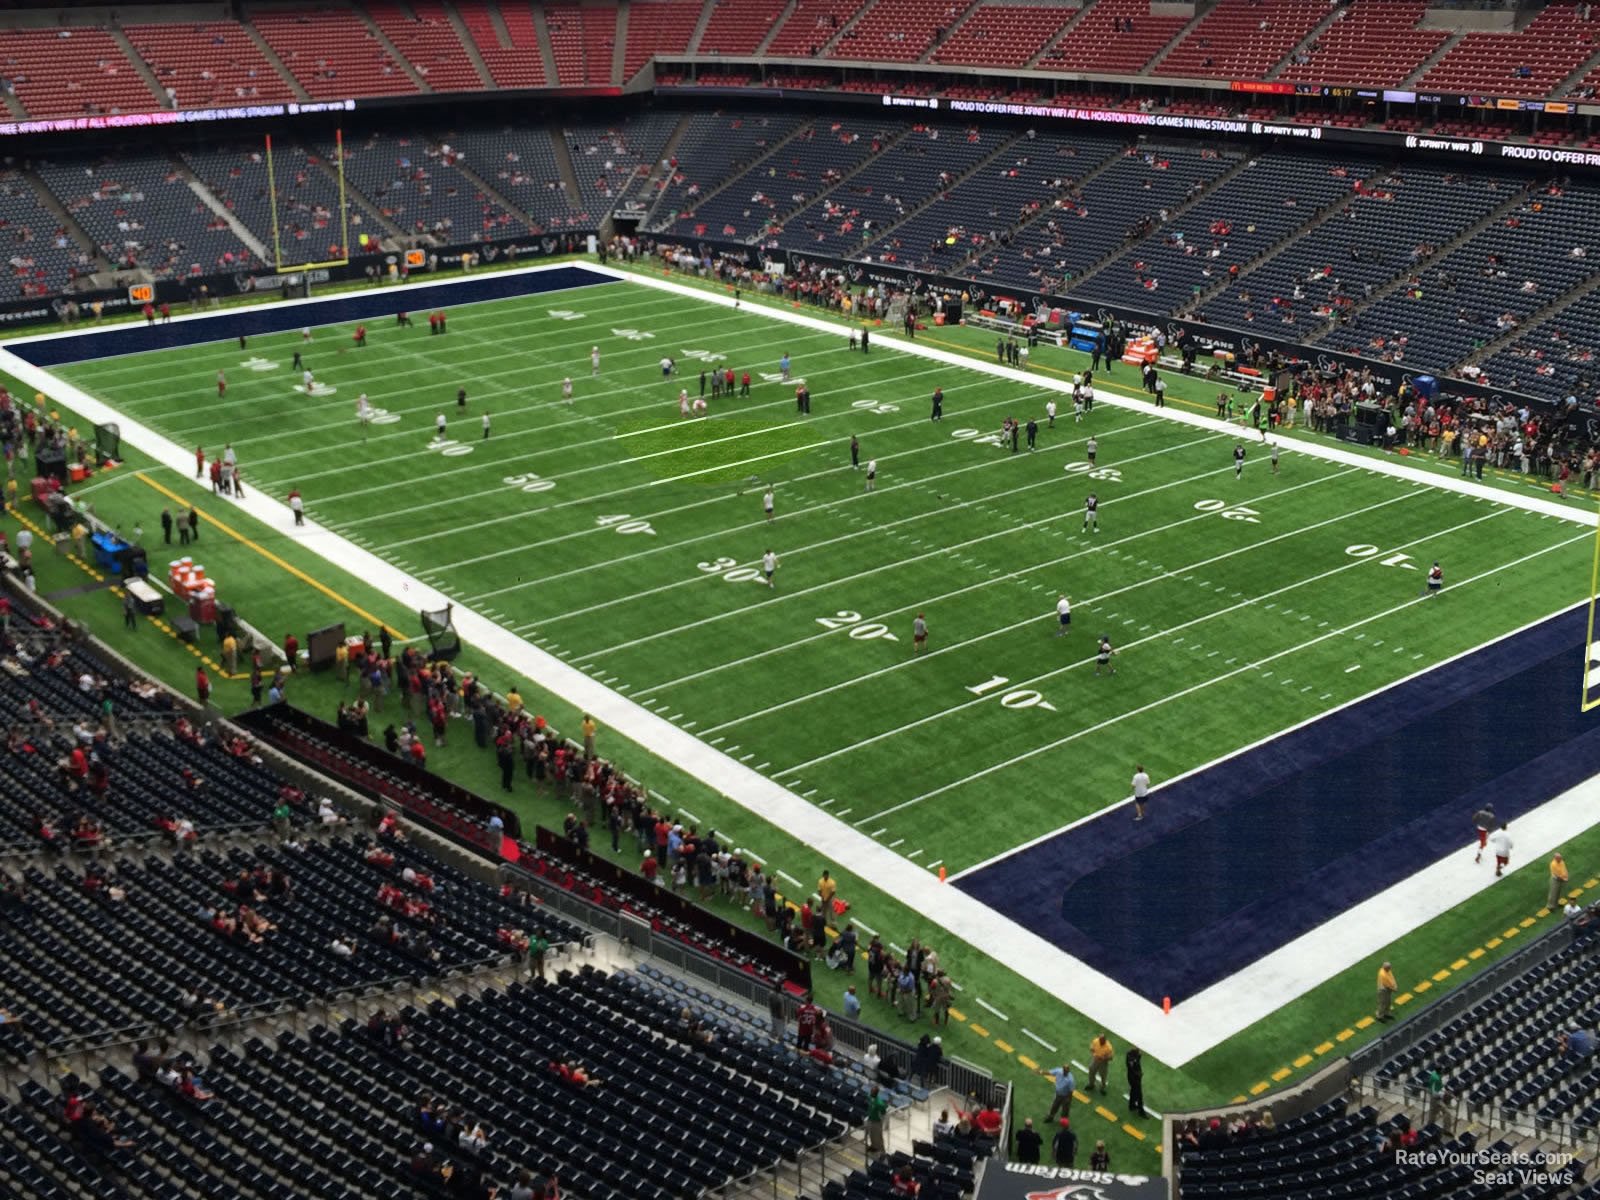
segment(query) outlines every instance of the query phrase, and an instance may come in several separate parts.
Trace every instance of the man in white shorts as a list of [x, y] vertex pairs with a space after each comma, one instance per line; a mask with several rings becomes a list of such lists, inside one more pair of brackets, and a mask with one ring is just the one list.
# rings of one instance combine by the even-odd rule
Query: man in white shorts
[[769, 548], [765, 553], [762, 560], [762, 569], [769, 588], [775, 588], [775, 572], [778, 566], [778, 556]]
[[877, 464], [875, 459], [870, 459], [867, 466], [865, 489], [868, 493], [875, 490], [875, 481], [877, 469]]
[[763, 497], [763, 506], [765, 518], [770, 524], [774, 519], [775, 498], [773, 489], [769, 486], [765, 491]]
[[1066, 636], [1069, 632], [1071, 619], [1071, 607], [1069, 599], [1063, 594], [1059, 599], [1056, 608], [1058, 619], [1058, 630], [1055, 636], [1060, 637]]

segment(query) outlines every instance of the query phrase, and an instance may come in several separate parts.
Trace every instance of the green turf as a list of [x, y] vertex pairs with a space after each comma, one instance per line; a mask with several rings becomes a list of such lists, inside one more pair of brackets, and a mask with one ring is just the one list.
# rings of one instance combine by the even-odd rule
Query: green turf
[[[623, 284], [458, 309], [448, 336], [382, 328], [358, 351], [343, 328], [320, 329], [304, 358], [336, 396], [306, 399], [286, 363], [300, 336], [254, 339], [249, 356], [281, 365], [245, 371], [233, 342], [74, 365], [61, 374], [183, 444], [235, 445], [249, 484], [281, 496], [300, 487], [314, 516], [769, 774], [925, 866], [960, 870], [1121, 799], [1136, 761], [1166, 779], [1579, 599], [1588, 539], [1569, 524], [1288, 452], [1275, 475], [1255, 442], [1243, 479], [1233, 477], [1230, 436], [1174, 426], [1154, 414], [1106, 408], [1041, 429], [1036, 453], [988, 443], [1004, 415], [1043, 416], [1044, 395], [980, 373], [887, 353], [852, 355], [836, 337]], [[705, 421], [678, 417], [679, 386], [698, 394], [697, 354], [758, 374], [752, 397], [716, 400]], [[1450, 573], [1444, 622], [1419, 599], [1422, 567], [1438, 558]], [[813, 413], [803, 417], [774, 371], [785, 349], [813, 391]], [[358, 392], [397, 419], [358, 436], [350, 411]], [[1093, 674], [1093, 639], [1104, 632], [1118, 648], [1115, 677]], [[871, 494], [845, 451], [852, 434], [880, 468]], [[913, 659], [909, 628], [920, 611], [933, 629], [929, 653]], [[1053, 610], [1060, 593], [1075, 599], [1073, 633], [1057, 639]], [[1102, 498], [1099, 532], [1083, 530], [1082, 501], [1092, 489]], [[945, 389], [945, 421], [927, 421], [927, 394]], [[757, 569], [768, 548], [781, 559], [772, 590]], [[665, 381], [655, 363], [665, 353], [680, 359], [680, 377]], [[763, 520], [760, 494], [775, 488], [777, 519]], [[225, 400], [213, 394], [216, 370], [232, 372]], [[561, 403], [559, 379], [576, 379], [576, 403]], [[446, 443], [431, 439], [439, 412], [451, 422]], [[588, 345], [601, 345], [601, 373], [588, 373]], [[1085, 461], [1088, 437], [1100, 440], [1096, 466]], [[555, 307], [585, 314], [580, 322], [547, 315]]]
[[[1287, 453], [1276, 478], [1256, 446], [1242, 481], [1232, 479], [1231, 440], [1104, 408], [1083, 429], [1061, 420], [1032, 456], [982, 444], [1005, 412], [1041, 412], [1043, 397], [980, 374], [877, 351], [865, 361], [825, 336], [620, 285], [457, 310], [448, 336], [375, 328], [367, 350], [351, 350], [346, 328], [319, 330], [306, 359], [338, 395], [313, 401], [293, 393], [288, 361], [299, 338], [255, 339], [248, 354], [281, 364], [272, 371], [245, 371], [235, 343], [76, 365], [61, 374], [184, 444], [234, 442], [250, 484], [281, 494], [300, 486], [318, 517], [656, 708], [854, 821], [922, 864], [969, 865], [1121, 797], [1135, 757], [1161, 777], [1200, 763], [1581, 598], [1588, 552], [1576, 527]], [[1148, 1089], [1159, 1108], [1225, 1099], [1336, 1035], [1368, 1002], [1371, 969], [1364, 963], [1178, 1073], [1153, 1068]], [[966, 988], [1071, 1049], [1093, 1031], [1066, 1007], [860, 880], [844, 880], [862, 918], [897, 941], [932, 936]], [[606, 746], [648, 784], [805, 882], [827, 865], [804, 847], [804, 831], [778, 831], [641, 750]], [[209, 528], [201, 548], [249, 620], [304, 630], [329, 618], [329, 598]], [[1537, 906], [1538, 880], [1491, 891], [1404, 941], [1392, 956], [1421, 979]], [[404, 630], [415, 613], [334, 570], [223, 501], [201, 501], [248, 538]], [[186, 687], [193, 656], [150, 631], [122, 635], [111, 599], [97, 593], [62, 601], [166, 677]], [[677, 387], [699, 392], [691, 349], [720, 354], [758, 377], [752, 398], [718, 402], [705, 422], [677, 418]], [[983, 1037], [958, 1023], [948, 1038], [954, 1052], [1007, 1073], [1036, 1048], [992, 1019]], [[95, 493], [101, 514], [152, 533], [162, 497], [130, 474]], [[486, 793], [495, 789], [493, 758], [457, 743], [435, 754], [432, 766]], [[1445, 562], [1453, 586], [1444, 598], [1417, 604], [1418, 572], [1380, 564], [1392, 551]], [[760, 379], [786, 347], [816, 396], [810, 418], [795, 414], [791, 387]], [[1122, 647], [1116, 678], [1094, 678], [1087, 642], [1104, 628]], [[882, 469], [870, 498], [845, 450], [852, 432]], [[395, 420], [358, 435], [352, 405], [363, 389]], [[296, 683], [293, 699], [328, 714], [337, 686], [326, 679]], [[1115, 478], [1082, 479], [1083, 439], [1091, 429]], [[910, 663], [910, 617], [925, 610], [935, 633], [929, 655]], [[783, 557], [775, 593], [746, 577], [768, 545]], [[1076, 600], [1074, 635], [1054, 640], [1052, 606], [1061, 589]], [[1092, 485], [1104, 500], [1099, 537], [1080, 533], [1082, 495]], [[560, 800], [517, 792], [513, 802], [546, 823], [560, 818]], [[84, 577], [69, 563], [43, 565], [40, 590], [72, 587]], [[1194, 507], [1215, 499], [1256, 509], [1254, 524]], [[947, 392], [943, 427], [926, 421], [927, 395], [937, 381]], [[655, 363], [663, 352], [679, 355], [683, 378], [664, 382]], [[1202, 403], [1204, 385], [1178, 379], [1173, 402]], [[776, 484], [778, 521], [761, 519], [761, 484]], [[1045, 351], [1042, 369], [1072, 370], [1083, 356]], [[434, 415], [448, 416], [453, 446], [431, 446]], [[576, 716], [533, 690], [533, 696], [570, 729]], [[587, 346], [601, 344], [601, 377], [589, 378]], [[161, 471], [152, 477], [191, 496], [193, 483]], [[587, 313], [582, 324], [548, 317], [557, 306]], [[243, 706], [241, 685], [222, 685], [225, 707]], [[1587, 834], [1572, 854], [1600, 855], [1600, 838]], [[570, 374], [578, 400], [561, 404], [559, 382]], [[216, 370], [229, 371], [227, 400], [215, 399]], [[1379, 545], [1377, 558], [1346, 554], [1356, 544]], [[471, 393], [464, 417], [453, 405], [458, 385]], [[493, 437], [479, 436], [483, 410], [493, 413]]]

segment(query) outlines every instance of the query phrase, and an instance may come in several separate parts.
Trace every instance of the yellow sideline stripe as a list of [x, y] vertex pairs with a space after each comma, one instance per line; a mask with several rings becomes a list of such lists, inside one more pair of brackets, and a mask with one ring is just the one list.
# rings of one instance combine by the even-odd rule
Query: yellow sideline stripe
[[[276, 566], [334, 601], [359, 617], [368, 624], [387, 628], [386, 623], [346, 598], [333, 589], [231, 527], [223, 521], [197, 508], [191, 502], [152, 479], [145, 472], [136, 472], [136, 478], [176, 503], [196, 509], [203, 520], [255, 552]], [[398, 632], [389, 626], [391, 633]]]

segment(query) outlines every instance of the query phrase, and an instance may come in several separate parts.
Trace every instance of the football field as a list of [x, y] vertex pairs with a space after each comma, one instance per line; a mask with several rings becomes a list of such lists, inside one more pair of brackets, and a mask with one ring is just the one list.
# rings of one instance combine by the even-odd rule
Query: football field
[[[375, 320], [358, 348], [350, 324], [154, 351], [62, 365], [55, 374], [181, 445], [236, 450], [246, 486], [281, 498], [298, 488], [313, 518], [797, 793], [920, 866], [957, 875], [1126, 800], [1135, 763], [1162, 783], [1572, 605], [1584, 596], [1593, 533], [1564, 520], [1285, 448], [1276, 470], [1258, 438], [1176, 423], [1152, 409], [1099, 406], [1079, 423], [1062, 394], [980, 369], [910, 357], [878, 343], [864, 356], [840, 335], [621, 282], [451, 308], [447, 334]], [[679, 416], [679, 389], [698, 399], [702, 369], [751, 375], [750, 395], [711, 398], [704, 418]], [[1004, 417], [1039, 421], [1036, 449], [997, 436]], [[1133, 396], [1134, 370], [1121, 366], [1099, 394]], [[1076, 369], [1082, 356], [1044, 348], [1034, 362]], [[1426, 596], [1423, 576], [1436, 559], [1446, 574], [1442, 595]], [[930, 631], [926, 650], [915, 654], [911, 629], [921, 613]], [[1057, 600], [1071, 599], [1070, 631], [1058, 637]], [[809, 415], [797, 411], [794, 388], [803, 380], [813, 396]], [[291, 360], [297, 350], [316, 381], [308, 394]], [[1099, 529], [1085, 528], [1085, 498], [1099, 497]], [[1116, 651], [1104, 671], [1095, 660], [1102, 635]], [[943, 421], [930, 421], [930, 394], [943, 389]], [[374, 407], [365, 429], [355, 418], [359, 394]], [[770, 588], [761, 560], [778, 556]]]

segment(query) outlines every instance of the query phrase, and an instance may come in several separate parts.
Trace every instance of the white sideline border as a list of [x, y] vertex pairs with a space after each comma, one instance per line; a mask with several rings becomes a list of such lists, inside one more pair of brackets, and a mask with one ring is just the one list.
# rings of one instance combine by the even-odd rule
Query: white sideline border
[[[474, 611], [456, 603], [455, 623], [466, 641], [642, 746], [701, 779], [737, 805], [797, 836], [835, 866], [870, 881], [944, 929], [1171, 1067], [1180, 1067], [1351, 965], [1492, 884], [1492, 871], [1472, 867], [1463, 848], [1173, 1008], [1170, 1014], [1026, 929], [795, 794]], [[446, 602], [417, 578], [313, 521], [297, 529], [286, 504], [255, 490], [237, 506], [400, 602], [419, 607]], [[39, 391], [54, 395], [90, 422], [117, 421], [125, 439], [188, 482], [193, 453], [12, 352], [9, 345], [91, 335], [75, 331], [10, 338], [0, 353], [0, 368]], [[1586, 525], [1596, 525], [1596, 514], [1532, 496], [1499, 491], [1468, 480], [1430, 475], [1328, 445], [1290, 441], [1282, 449]], [[1537, 859], [1600, 818], [1600, 780], [1589, 780], [1519, 820], [1516, 853]], [[538, 274], [577, 265], [586, 271], [731, 309], [733, 298], [596, 264], [565, 262], [389, 287], [388, 294], [512, 273]], [[1071, 384], [913, 342], [885, 339], [879, 347], [1036, 387], [1069, 392]], [[762, 306], [748, 310], [769, 319], [847, 337], [847, 329], [819, 318]], [[1166, 409], [1167, 419], [1199, 429], [1237, 434], [1236, 427], [1212, 418]], [[1146, 412], [1150, 406], [1107, 394], [1097, 401]], [[237, 312], [186, 314], [178, 320], [232, 319]], [[300, 307], [338, 301], [344, 294], [287, 302]]]

